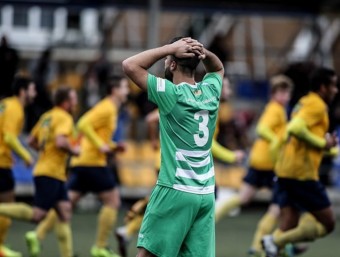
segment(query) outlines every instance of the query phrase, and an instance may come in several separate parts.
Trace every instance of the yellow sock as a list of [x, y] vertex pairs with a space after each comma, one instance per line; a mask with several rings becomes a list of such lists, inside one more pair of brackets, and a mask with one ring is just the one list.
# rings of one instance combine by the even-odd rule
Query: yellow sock
[[72, 257], [73, 255], [73, 244], [71, 228], [69, 223], [58, 221], [55, 226], [55, 231], [57, 236], [60, 252], [60, 256], [63, 257]]
[[1, 203], [0, 206], [0, 215], [6, 216], [7, 217], [16, 219], [23, 220], [31, 221], [33, 217], [33, 209], [30, 205], [23, 203]]
[[0, 246], [4, 244], [5, 239], [9, 228], [11, 224], [11, 219], [8, 219], [10, 218], [0, 216]]
[[96, 242], [96, 246], [100, 248], [106, 247], [108, 243], [108, 238], [111, 232], [116, 221], [117, 215], [117, 210], [107, 206], [103, 206], [100, 211], [98, 217], [98, 224]]
[[56, 224], [58, 221], [58, 217], [56, 211], [53, 209], [51, 209], [48, 213], [44, 220], [39, 223], [36, 229], [36, 233], [39, 240], [44, 240], [46, 236], [46, 234], [50, 232]]
[[138, 232], [141, 226], [143, 220], [143, 216], [139, 215], [137, 215], [131, 221], [130, 220], [126, 226], [126, 232], [128, 237], [134, 236], [133, 235], [137, 232]]
[[271, 214], [267, 212], [261, 219], [258, 223], [257, 228], [257, 229], [254, 236], [252, 245], [252, 249], [258, 251], [258, 252], [262, 251], [261, 240], [263, 236], [271, 233], [275, 227], [277, 225], [278, 221], [277, 217], [276, 217]]
[[227, 214], [232, 210], [240, 206], [241, 204], [241, 200], [239, 196], [237, 195], [235, 196], [234, 196], [228, 201], [221, 206], [217, 208], [216, 207], [215, 216], [215, 222], [217, 223], [221, 218]]
[[284, 232], [283, 231], [281, 235], [278, 235], [274, 236], [274, 242], [280, 247], [281, 247], [288, 243], [293, 243], [307, 241], [312, 241], [327, 234], [326, 228], [311, 215], [306, 213], [300, 218], [298, 226], [295, 228]]

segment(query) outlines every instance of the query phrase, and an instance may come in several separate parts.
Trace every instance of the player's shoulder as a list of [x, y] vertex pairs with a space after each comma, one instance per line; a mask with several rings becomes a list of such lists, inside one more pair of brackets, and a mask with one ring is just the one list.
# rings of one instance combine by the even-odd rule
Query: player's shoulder
[[114, 105], [112, 101], [108, 98], [105, 98], [103, 99], [95, 105], [92, 109], [93, 112], [103, 112], [107, 111], [108, 112], [112, 112], [114, 109]]
[[326, 104], [319, 95], [313, 92], [310, 92], [310, 93], [300, 99], [299, 103], [301, 106], [301, 108], [308, 109], [309, 111], [313, 111], [322, 112], [326, 110], [327, 109], [327, 105]]
[[70, 113], [61, 108], [55, 107], [46, 113], [46, 117], [50, 116], [55, 117], [58, 122], [68, 122], [72, 120], [73, 119]]

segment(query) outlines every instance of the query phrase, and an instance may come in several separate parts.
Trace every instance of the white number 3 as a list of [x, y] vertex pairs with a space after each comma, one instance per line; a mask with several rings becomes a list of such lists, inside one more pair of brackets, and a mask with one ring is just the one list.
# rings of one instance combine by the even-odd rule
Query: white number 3
[[200, 130], [203, 134], [203, 136], [200, 135], [201, 133], [194, 134], [194, 140], [196, 144], [196, 145], [201, 147], [205, 145], [208, 141], [209, 137], [209, 128], [207, 127], [209, 119], [209, 112], [206, 110], [201, 110], [203, 111], [196, 112], [194, 115], [194, 119], [199, 121], [201, 116], [203, 121], [199, 122], [199, 132]]

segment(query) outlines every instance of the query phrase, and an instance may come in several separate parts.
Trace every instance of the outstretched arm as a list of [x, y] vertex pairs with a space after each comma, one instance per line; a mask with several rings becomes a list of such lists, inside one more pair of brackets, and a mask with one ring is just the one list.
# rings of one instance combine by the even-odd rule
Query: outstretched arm
[[142, 89], [145, 90], [147, 89], [147, 77], [148, 73], [147, 70], [155, 63], [159, 60], [169, 55], [174, 55], [179, 58], [187, 58], [194, 57], [195, 53], [201, 53], [202, 48], [202, 44], [195, 40], [188, 38], [183, 38], [171, 44], [165, 45], [161, 47], [156, 48], [145, 51], [131, 57], [123, 61], [122, 65], [125, 73], [134, 83]]

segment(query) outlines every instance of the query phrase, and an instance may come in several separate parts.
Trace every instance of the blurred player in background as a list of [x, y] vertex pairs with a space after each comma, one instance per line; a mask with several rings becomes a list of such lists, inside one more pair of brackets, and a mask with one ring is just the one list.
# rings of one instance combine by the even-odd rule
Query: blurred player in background
[[[325, 68], [318, 68], [311, 74], [311, 92], [302, 98], [295, 107], [292, 113], [292, 118], [287, 127], [287, 137], [281, 153], [276, 164], [275, 170], [278, 177], [278, 187], [277, 196], [281, 211], [280, 227], [271, 235], [264, 236], [262, 242], [267, 257], [274, 257], [278, 256], [280, 249], [289, 243], [293, 243], [305, 241], [311, 241], [329, 234], [334, 229], [335, 223], [335, 219], [328, 196], [324, 187], [319, 180], [318, 170], [324, 150], [328, 151], [337, 144], [336, 136], [327, 134], [329, 125], [328, 110], [327, 104], [330, 104], [338, 91], [337, 84], [337, 76], [333, 70]], [[300, 219], [300, 211], [307, 211], [308, 213], [303, 214]]]
[[[12, 151], [14, 151], [20, 158], [24, 160], [25, 164], [29, 166], [33, 164], [33, 160], [30, 154], [21, 143], [18, 138], [21, 133], [24, 123], [24, 107], [33, 101], [36, 95], [35, 85], [29, 78], [19, 76], [14, 78], [13, 89], [14, 96], [3, 99], [0, 103], [0, 185], [0, 203], [9, 202], [15, 202], [15, 196], [14, 191], [15, 183], [12, 172], [13, 162]], [[20, 253], [12, 251], [4, 245], [5, 238], [11, 222], [9, 218], [0, 216], [0, 256], [5, 257], [21, 257]]]
[[[119, 243], [119, 247], [120, 253], [122, 257], [127, 257], [127, 247], [130, 240], [133, 235], [137, 234], [140, 228], [148, 202], [149, 202], [149, 196], [148, 196], [136, 202], [130, 209], [126, 215], [125, 218], [126, 225], [118, 228], [117, 227], [116, 234]], [[159, 141], [159, 110], [155, 109], [146, 116], [146, 122], [148, 126], [149, 136], [151, 143], [152, 148], [157, 152], [157, 156], [155, 165], [155, 169], [158, 175], [160, 169], [161, 161], [161, 157]], [[241, 163], [245, 157], [245, 153], [242, 151], [231, 151], [227, 149], [222, 146], [214, 139], [212, 144], [212, 152], [213, 156], [221, 161], [228, 163]], [[226, 100], [230, 97], [231, 93], [230, 84], [228, 78], [224, 77], [223, 81], [223, 85], [221, 97]], [[218, 130], [216, 126], [215, 134], [214, 138], [215, 138], [218, 133]]]
[[[258, 137], [254, 143], [250, 154], [249, 167], [248, 172], [241, 187], [239, 194], [233, 197], [227, 202], [223, 204], [216, 211], [216, 223], [224, 216], [234, 209], [250, 202], [256, 194], [257, 190], [264, 187], [272, 189], [274, 182], [274, 168], [276, 156], [282, 141], [287, 120], [286, 116], [285, 105], [289, 102], [293, 84], [289, 78], [283, 75], [279, 75], [273, 77], [270, 81], [270, 90], [271, 96], [270, 101], [266, 106], [259, 120], [256, 130]], [[271, 232], [277, 224], [279, 213], [279, 208], [276, 199], [273, 199], [273, 202], [270, 206], [267, 213], [260, 221], [251, 247], [250, 254], [254, 256], [258, 255], [261, 250], [261, 240], [263, 236]]]
[[[94, 245], [91, 249], [91, 256], [96, 257], [113, 257], [118, 256], [108, 248], [108, 242], [109, 236], [116, 222], [118, 209], [120, 205], [120, 198], [113, 173], [109, 170], [107, 160], [108, 156], [114, 152], [123, 150], [124, 146], [116, 143], [112, 141], [112, 136], [116, 130], [119, 107], [126, 102], [129, 91], [129, 87], [127, 79], [117, 76], [109, 78], [107, 90], [107, 96], [81, 117], [77, 125], [78, 131], [82, 136], [80, 141], [81, 151], [80, 155], [71, 159], [71, 170], [67, 186], [69, 196], [73, 206], [87, 193], [92, 192], [96, 194], [103, 204], [98, 215], [98, 223], [96, 240]], [[46, 234], [53, 226], [55, 219], [55, 213], [51, 212], [46, 220], [39, 226], [34, 234], [37, 242], [43, 240]]]
[[[142, 52], [123, 61], [123, 68], [126, 74], [143, 90], [147, 90], [149, 100], [157, 104], [159, 108], [160, 118], [161, 153], [161, 166], [157, 184], [152, 193], [141, 228], [137, 245], [139, 249], [137, 256], [190, 256], [201, 257], [215, 256], [214, 219], [214, 190], [215, 186], [213, 162], [210, 150], [216, 123], [224, 70], [223, 65], [215, 55], [206, 49], [197, 41], [189, 38], [174, 38], [172, 43], [161, 47]], [[155, 63], [165, 57], [165, 80], [149, 74], [147, 70]], [[207, 73], [202, 82], [196, 83], [194, 79], [196, 67], [202, 58]]]
[[56, 91], [54, 98], [54, 108], [43, 114], [38, 123], [34, 126], [29, 139], [29, 145], [39, 151], [39, 156], [33, 172], [35, 189], [34, 202], [34, 206], [32, 207], [25, 203], [14, 203], [0, 204], [0, 214], [13, 218], [37, 223], [44, 219], [48, 211], [53, 208], [57, 211], [60, 222], [58, 222], [57, 234], [60, 244], [64, 250], [63, 257], [70, 257], [73, 255], [71, 230], [69, 223], [71, 216], [71, 205], [68, 199], [65, 186], [66, 174], [66, 162], [69, 154], [74, 155], [79, 154], [79, 148], [71, 146], [70, 139], [74, 130], [73, 121], [71, 114], [77, 104], [77, 96], [75, 91], [68, 88], [61, 88]]

